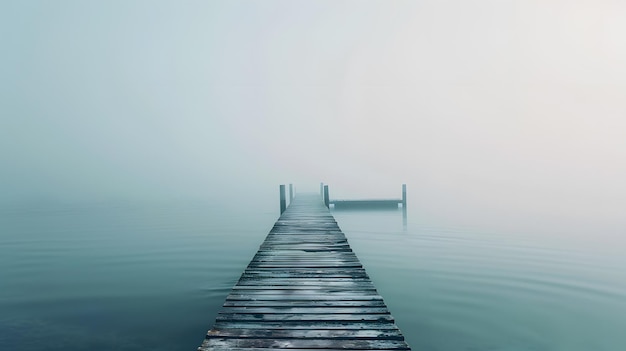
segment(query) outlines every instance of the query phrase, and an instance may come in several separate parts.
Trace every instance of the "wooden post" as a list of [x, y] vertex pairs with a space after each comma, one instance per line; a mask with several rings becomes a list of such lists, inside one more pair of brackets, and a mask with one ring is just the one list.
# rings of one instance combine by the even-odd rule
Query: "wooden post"
[[286, 209], [286, 204], [285, 189], [285, 185], [281, 185], [279, 186], [280, 196], [280, 212], [281, 216], [282, 214]]
[[294, 195], [294, 191], [293, 184], [290, 183], [289, 186], [289, 203], [291, 204], [292, 200], [293, 202]]
[[329, 208], [329, 192], [328, 185], [324, 185], [323, 187], [324, 193], [324, 202], [326, 207]]
[[402, 204], [403, 208], [406, 208], [407, 205], [406, 200], [406, 184], [402, 184]]

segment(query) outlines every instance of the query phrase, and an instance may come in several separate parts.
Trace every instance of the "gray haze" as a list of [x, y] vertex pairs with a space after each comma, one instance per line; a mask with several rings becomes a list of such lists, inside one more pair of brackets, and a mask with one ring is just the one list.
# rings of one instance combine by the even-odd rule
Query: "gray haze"
[[252, 191], [274, 195], [278, 183], [292, 182], [315, 191], [321, 180], [332, 185], [333, 196], [398, 196], [401, 182], [409, 185], [409, 204], [434, 217], [517, 219], [532, 222], [574, 220], [576, 226], [598, 227], [623, 233], [626, 192], [626, 2], [619, 0], [425, 1], [3, 1], [0, 5], [0, 201], [5, 205], [34, 202], [69, 202], [185, 198], [216, 199]]

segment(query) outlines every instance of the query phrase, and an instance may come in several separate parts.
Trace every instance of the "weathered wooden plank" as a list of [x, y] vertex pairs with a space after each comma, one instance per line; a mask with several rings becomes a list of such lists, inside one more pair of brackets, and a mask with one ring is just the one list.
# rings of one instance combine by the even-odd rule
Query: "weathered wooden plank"
[[309, 273], [282, 273], [278, 272], [273, 274], [267, 273], [244, 273], [240, 276], [245, 279], [249, 279], [260, 280], [271, 277], [282, 279], [287, 279], [298, 282], [297, 281], [310, 279], [314, 278], [325, 279], [348, 279], [352, 278], [357, 279], [370, 279], [367, 275], [363, 273], [346, 274], [331, 274]]
[[361, 321], [320, 321], [316, 322], [304, 321], [286, 321], [276, 322], [264, 321], [260, 322], [222, 321], [217, 321], [214, 326], [214, 329], [267, 329], [290, 330], [384, 330], [398, 330], [398, 328], [394, 323], [387, 321], [383, 322]]
[[359, 261], [356, 260], [352, 261], [344, 260], [346, 261], [337, 260], [333, 261], [329, 260], [325, 261], [301, 260], [259, 260], [253, 262], [249, 264], [248, 268], [254, 268], [269, 267], [278, 266], [278, 268], [287, 268], [291, 267], [296, 268], [300, 267], [305, 268], [326, 268], [324, 267], [333, 268], [350, 268], [348, 267], [357, 268], [363, 268]]
[[308, 273], [275, 273], [274, 275], [266, 274], [261, 274], [257, 273], [251, 274], [244, 273], [241, 277], [246, 279], [261, 280], [267, 277], [274, 276], [275, 278], [288, 279], [294, 281], [304, 280], [313, 278], [340, 279], [348, 279], [352, 278], [357, 279], [370, 279], [367, 275], [363, 273], [345, 274], [330, 274]]
[[332, 287], [334, 288], [317, 287], [277, 286], [269, 287], [255, 286], [234, 286], [232, 289], [232, 294], [254, 295], [257, 296], [263, 295], [300, 296], [318, 296], [321, 294], [331, 294], [331, 297], [337, 297], [348, 296], [352, 297], [361, 296], [371, 296], [377, 294], [377, 290], [373, 287], [360, 289], [352, 287]]
[[327, 235], [319, 237], [308, 236], [296, 234], [291, 235], [285, 235], [277, 237], [269, 237], [261, 244], [261, 248], [268, 246], [278, 249], [289, 250], [297, 249], [298, 250], [305, 250], [309, 249], [314, 250], [318, 248], [329, 249], [335, 248], [344, 250], [350, 248], [347, 239], [338, 237], [334, 235]]
[[237, 285], [263, 285], [267, 286], [282, 285], [292, 285], [297, 284], [301, 286], [308, 285], [328, 285], [326, 284], [335, 285], [353, 285], [357, 283], [373, 285], [369, 279], [365, 278], [323, 278], [325, 277], [317, 278], [310, 278], [306, 277], [298, 278], [293, 277], [285, 278], [260, 278], [243, 277], [238, 281]]
[[285, 286], [310, 287], [347, 287], [351, 286], [356, 287], [373, 287], [373, 283], [364, 276], [356, 278], [352, 281], [345, 280], [350, 278], [342, 277], [335, 277], [331, 278], [327, 277], [316, 277], [323, 280], [317, 281], [310, 280], [310, 276], [287, 276], [287, 277], [265, 282], [263, 277], [246, 277], [237, 282], [237, 286], [255, 286], [262, 287]]
[[284, 234], [268, 237], [266, 241], [262, 245], [272, 246], [285, 245], [322, 245], [339, 246], [348, 244], [347, 238], [331, 234], [320, 235], [291, 233], [292, 234]]
[[248, 314], [252, 313], [256, 314], [260, 313], [265, 314], [389, 314], [387, 307], [290, 307], [286, 306], [280, 307], [269, 307], [265, 306], [263, 307], [223, 307], [220, 313], [227, 313]]
[[[264, 284], [260, 281], [256, 280], [255, 282], [249, 281], [239, 282], [242, 284], [238, 284], [232, 288], [235, 289], [301, 289], [314, 289], [318, 290], [321, 289], [375, 289], [373, 283], [366, 281], [343, 282], [341, 281], [334, 282], [330, 281], [325, 282], [300, 282], [296, 281], [286, 282], [271, 282], [267, 284]], [[300, 281], [304, 279], [296, 279]]]
[[306, 259], [320, 260], [327, 259], [357, 259], [356, 255], [352, 252], [344, 251], [315, 251], [311, 252], [292, 250], [271, 250], [267, 251], [260, 251], [255, 255], [253, 259], [268, 258], [272, 258], [291, 259], [295, 258]]
[[278, 274], [312, 274], [321, 275], [325, 274], [329, 275], [338, 274], [367, 274], [363, 267], [344, 267], [326, 268], [304, 267], [290, 267], [268, 268], [261, 268], [247, 267], [243, 274], [267, 274], [271, 273]]
[[269, 257], [272, 258], [281, 258], [286, 259], [295, 258], [320, 260], [325, 259], [356, 259], [356, 255], [352, 252], [335, 252], [331, 251], [323, 252], [313, 252], [309, 253], [292, 251], [290, 252], [277, 253], [274, 251], [261, 251], [252, 259], [265, 258]]
[[348, 278], [355, 278], [362, 277], [369, 278], [366, 272], [362, 270], [362, 267], [341, 269], [318, 269], [314, 268], [312, 269], [305, 267], [299, 270], [295, 268], [291, 269], [288, 267], [283, 268], [248, 268], [242, 273], [242, 277], [248, 277], [252, 278], [259, 277], [260, 280], [264, 277], [289, 278], [294, 278], [301, 277], [302, 279], [319, 278], [332, 278], [334, 277], [339, 278], [343, 277]]
[[357, 274], [367, 274], [367, 273], [362, 266], [360, 267], [342, 267], [326, 268], [304, 267], [289, 267], [267, 268], [261, 268], [247, 267], [244, 272], [244, 274], [267, 274], [271, 273], [276, 274], [314, 274], [319, 275], [350, 274], [348, 275]]
[[286, 263], [282, 264], [278, 263], [275, 264], [271, 263], [266, 263], [260, 262], [262, 263], [252, 263], [247, 267], [252, 268], [287, 268], [291, 267], [298, 268], [296, 267], [307, 268], [349, 268], [347, 267], [361, 268], [363, 265], [356, 263], [334, 264], [326, 264], [322, 263], [318, 264], [312, 263], [305, 263], [301, 264], [293, 263], [294, 264]]
[[302, 338], [315, 339], [323, 338], [330, 339], [375, 339], [398, 340], [404, 340], [403, 336], [398, 329], [367, 329], [363, 330], [353, 329], [307, 329], [293, 330], [271, 329], [256, 329], [235, 328], [231, 329], [213, 329], [207, 333], [207, 338], [283, 338], [298, 339]]
[[306, 276], [300, 276], [293, 274], [285, 277], [274, 277], [254, 275], [254, 276], [242, 276], [238, 282], [239, 285], [291, 285], [295, 283], [302, 285], [342, 284], [368, 283], [372, 284], [371, 280], [364, 276], [356, 278], [351, 276], [350, 277], [322, 276], [316, 277]]
[[283, 238], [279, 240], [269, 236], [261, 245], [260, 247], [270, 246], [279, 248], [283, 250], [295, 249], [300, 250], [305, 250], [309, 249], [311, 250], [332, 248], [341, 249], [347, 249], [351, 250], [351, 248], [347, 242], [347, 239], [342, 239], [340, 240], [336, 238], [322, 242], [313, 242], [310, 240], [303, 240], [303, 238], [293, 239], [295, 238]]
[[323, 227], [312, 227], [308, 228], [295, 226], [288, 226], [290, 227], [278, 228], [274, 228], [268, 236], [269, 239], [282, 238], [294, 239], [293, 235], [298, 235], [298, 239], [311, 240], [318, 240], [322, 238], [332, 240], [345, 240], [346, 238], [345, 234], [340, 231]]
[[226, 307], [386, 307], [384, 301], [380, 300], [369, 300], [365, 301], [351, 300], [319, 300], [297, 301], [271, 301], [263, 300], [251, 301], [227, 300], [223, 306]]
[[304, 255], [283, 256], [267, 255], [261, 255], [254, 258], [253, 262], [283, 262], [292, 263], [290, 262], [299, 263], [324, 263], [322, 264], [333, 263], [339, 264], [348, 263], [361, 263], [356, 257], [347, 255], [343, 256], [338, 255], [334, 256], [322, 256], [318, 258], [308, 256]]
[[331, 295], [308, 294], [284, 293], [269, 292], [267, 293], [258, 293], [252, 294], [247, 292], [236, 293], [232, 293], [227, 296], [227, 300], [254, 300], [277, 301], [285, 300], [286, 301], [301, 301], [316, 300], [323, 301], [327, 300], [334, 301], [356, 301], [383, 300], [380, 295], [373, 293], [367, 294], [345, 293], [341, 294], [335, 293]]
[[[316, 250], [311, 250], [309, 251], [293, 249], [287, 250], [283, 250], [280, 248], [270, 248], [266, 249], [260, 250], [255, 257], [274, 257], [289, 258], [293, 257], [321, 259], [326, 258], [342, 258], [344, 257], [353, 259], [357, 257], [353, 252], [345, 249], [339, 250], [334, 249]], [[280, 253], [277, 251], [281, 251]]]
[[306, 321], [311, 322], [335, 320], [348, 321], [365, 321], [382, 322], [387, 321], [391, 322], [394, 320], [392, 316], [388, 314], [356, 314], [352, 315], [348, 314], [342, 314], [338, 316], [333, 314], [275, 314], [249, 313], [219, 313], [216, 320], [221, 321], [252, 321], [256, 322], [263, 321]]
[[330, 348], [343, 349], [366, 350], [376, 349], [387, 350], [408, 350], [406, 343], [400, 340], [383, 340], [353, 339], [348, 340], [336, 339], [241, 339], [219, 338], [210, 338], [203, 341], [203, 347], [237, 347], [244, 348], [248, 347], [267, 348], [279, 348], [286, 349], [301, 348], [324, 349]]
[[274, 245], [262, 245], [259, 250], [259, 253], [267, 253], [271, 251], [275, 254], [279, 251], [283, 253], [288, 255], [301, 254], [329, 254], [327, 255], [338, 253], [350, 254], [354, 254], [350, 248], [343, 246], [326, 246], [326, 247], [319, 245], [315, 248], [308, 246], [299, 247], [291, 243], [288, 245], [282, 245], [278, 244]]
[[231, 294], [239, 294], [255, 296], [256, 295], [269, 295], [292, 296], [313, 296], [313, 297], [317, 296], [321, 298], [322, 293], [330, 298], [336, 298], [338, 297], [349, 298], [379, 296], [375, 289], [363, 289], [359, 290], [343, 289], [332, 289], [334, 288], [322, 289], [307, 288], [305, 289], [286, 290], [278, 289], [257, 289], [233, 290]]
[[351, 256], [323, 256], [318, 258], [306, 256], [305, 255], [289, 256], [262, 255], [254, 258], [253, 262], [257, 263], [266, 262], [294, 263], [309, 263], [313, 264], [317, 263], [326, 264], [330, 263], [335, 264], [342, 264], [346, 263], [350, 264], [359, 263], [361, 262], [355, 257]]
[[358, 260], [341, 260], [343, 259], [331, 260], [329, 259], [325, 260], [323, 259], [318, 261], [309, 259], [293, 260], [295, 259], [262, 259], [260, 260], [256, 260], [251, 263], [249, 267], [255, 266], [268, 265], [280, 265], [289, 267], [294, 266], [294, 268], [302, 266], [303, 267], [331, 266], [344, 267], [356, 266], [359, 268], [363, 267]]

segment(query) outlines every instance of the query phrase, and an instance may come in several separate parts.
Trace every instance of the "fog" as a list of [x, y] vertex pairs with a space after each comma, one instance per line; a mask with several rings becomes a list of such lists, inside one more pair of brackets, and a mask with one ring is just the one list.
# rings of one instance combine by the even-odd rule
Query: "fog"
[[626, 2], [616, 0], [546, 1], [291, 1], [5, 1], [0, 4], [0, 155], [2, 204], [195, 198], [208, 199], [275, 194], [278, 184], [293, 182], [299, 189], [316, 191], [321, 181], [331, 184], [331, 197], [399, 197], [400, 184], [408, 183], [410, 204], [432, 218], [490, 218], [525, 222], [560, 221], [623, 232], [626, 194]]

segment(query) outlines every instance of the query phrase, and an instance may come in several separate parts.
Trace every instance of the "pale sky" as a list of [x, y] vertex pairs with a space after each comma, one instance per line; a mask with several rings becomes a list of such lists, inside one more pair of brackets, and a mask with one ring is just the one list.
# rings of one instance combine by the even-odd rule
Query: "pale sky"
[[414, 199], [441, 209], [450, 206], [478, 211], [527, 208], [547, 216], [587, 214], [601, 218], [620, 219], [626, 207], [626, 2], [618, 0], [469, 1], [465, 0], [385, 1], [61, 1], [3, 1], [0, 5], [0, 131], [1, 202], [166, 196], [211, 196], [236, 189], [293, 182], [314, 190], [321, 180], [333, 185], [337, 194], [395, 195], [401, 183], [408, 183]]

